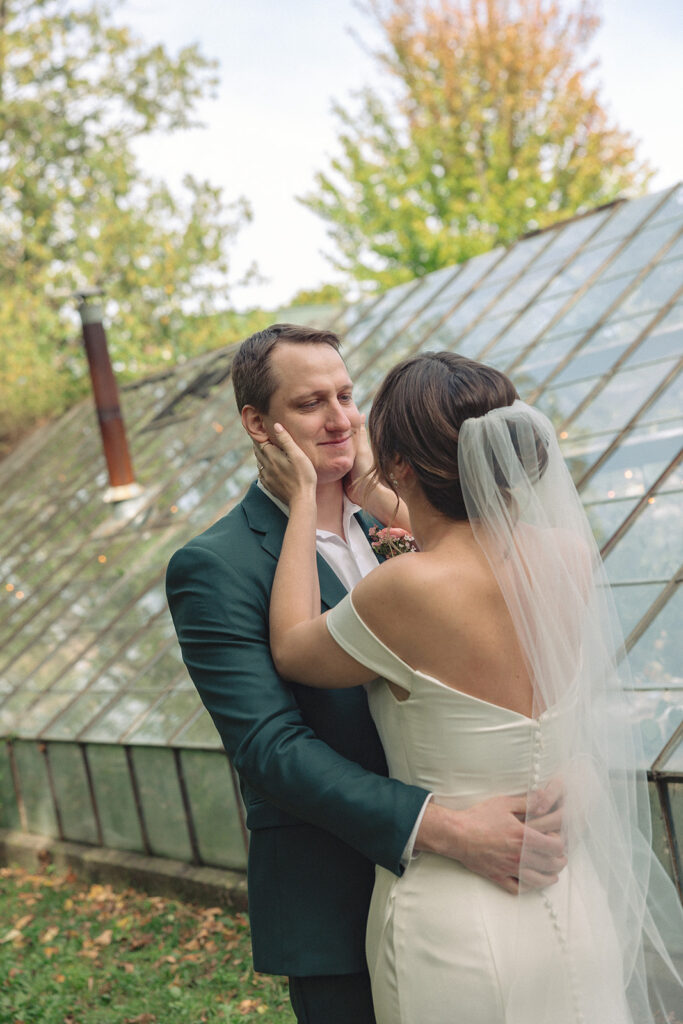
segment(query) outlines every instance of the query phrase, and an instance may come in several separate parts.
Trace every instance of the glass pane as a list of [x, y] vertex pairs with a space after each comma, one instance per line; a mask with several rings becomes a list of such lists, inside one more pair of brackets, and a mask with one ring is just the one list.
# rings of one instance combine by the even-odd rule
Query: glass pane
[[21, 830], [21, 819], [16, 798], [8, 744], [3, 742], [0, 746], [0, 828], [15, 830]]
[[[603, 230], [603, 225], [612, 212], [607, 210], [593, 212], [588, 216], [578, 218], [556, 232], [552, 245], [539, 256], [538, 265], [541, 266], [551, 261], [556, 262], [560, 259], [565, 259], [582, 246], [589, 244], [589, 239], [599, 231]], [[598, 244], [597, 237], [594, 244]]]
[[650, 608], [664, 588], [665, 584], [619, 584], [613, 585], [612, 590], [623, 635], [627, 637]]
[[193, 860], [186, 817], [173, 752], [169, 749], [136, 747], [131, 752], [142, 810], [152, 854], [188, 861]]
[[644, 762], [640, 767], [650, 768], [678, 727], [683, 717], [683, 707], [678, 693], [666, 691], [647, 690], [630, 693], [632, 711], [638, 725], [643, 746]]
[[152, 692], [139, 691], [134, 693], [125, 693], [114, 702], [109, 709], [104, 712], [101, 717], [91, 722], [78, 738], [94, 742], [120, 742], [125, 733], [135, 725], [150, 709], [159, 697], [158, 693]]
[[[576, 354], [571, 361], [553, 380], [553, 386], [559, 386], [567, 382], [584, 378], [598, 378], [611, 368], [622, 353], [644, 330], [653, 318], [647, 314], [631, 319], [608, 323], [594, 334]], [[647, 350], [653, 360], [657, 357], [648, 346], [646, 341], [638, 349]], [[669, 354], [663, 351], [661, 355]]]
[[66, 743], [52, 743], [47, 747], [53, 784], [59, 811], [64, 839], [98, 845], [99, 839], [85, 767], [81, 750], [76, 744]]
[[[549, 417], [557, 429], [572, 414], [587, 395], [595, 383], [591, 380], [572, 383], [563, 387], [550, 387], [541, 393], [534, 401], [534, 405]], [[532, 388], [528, 381], [514, 373], [512, 378], [522, 398], [528, 395]]]
[[115, 849], [145, 852], [130, 774], [124, 748], [113, 745], [88, 745], [86, 749], [95, 794], [104, 845]]
[[652, 847], [655, 854], [669, 876], [674, 880], [675, 877], [672, 864], [672, 856], [659, 794], [656, 785], [649, 781], [648, 785], [650, 802], [652, 826]]
[[179, 733], [174, 742], [178, 747], [198, 747], [212, 749], [223, 749], [221, 741], [215, 726], [208, 712], [203, 707], [201, 712]]
[[39, 743], [14, 741], [13, 748], [21, 796], [26, 814], [28, 831], [58, 838], [58, 826], [50, 789], [45, 759], [39, 748]]
[[189, 691], [167, 694], [153, 710], [145, 717], [143, 721], [126, 736], [126, 742], [133, 744], [147, 743], [154, 744], [167, 744], [182, 726], [186, 724], [198, 709], [201, 703], [198, 695], [194, 689]]
[[648, 223], [648, 218], [654, 214], [655, 208], [664, 202], [662, 192], [642, 197], [638, 199], [623, 203], [613, 216], [607, 222], [597, 238], [601, 241], [621, 239]]
[[596, 431], [605, 431], [611, 428], [617, 429], [625, 425], [628, 421], [675, 365], [671, 359], [656, 364], [622, 371], [616, 374], [592, 402], [568, 428], [569, 438], [573, 440]]
[[227, 758], [224, 754], [185, 750], [181, 755], [182, 768], [188, 793], [200, 856], [203, 863], [239, 870], [246, 870], [246, 850], [245, 839]]
[[637, 500], [631, 499], [625, 500], [612, 500], [585, 505], [585, 510], [598, 547], [602, 548], [613, 535], [635, 505]]
[[663, 262], [657, 265], [634, 291], [622, 302], [621, 307], [626, 315], [635, 315], [645, 311], [660, 308], [671, 299], [680, 286], [683, 279], [683, 260]]
[[[631, 275], [609, 280], [598, 279], [588, 290], [564, 315], [561, 319], [552, 329], [553, 336], [581, 329], [585, 330], [591, 327], [604, 316], [607, 311], [629, 286], [631, 280], [635, 277], [635, 273]], [[644, 310], [635, 308], [628, 311], [634, 314]]]
[[624, 274], [630, 274], [635, 270], [639, 271], [657, 255], [667, 242], [672, 240], [680, 225], [669, 222], [661, 222], [638, 233], [636, 237], [630, 241], [604, 273], [604, 277], [615, 277]]
[[611, 256], [615, 247], [613, 241], [606, 244], [588, 249], [581, 253], [553, 279], [544, 293], [544, 297], [559, 295], [565, 296], [576, 291], [586, 283], [592, 275], [596, 273]]
[[[628, 654], [636, 686], [671, 687], [683, 688], [683, 631], [680, 626], [683, 609], [683, 590], [679, 586], [674, 594]], [[680, 693], [680, 704], [683, 712], [683, 693]]]
[[653, 216], [650, 223], [654, 224], [662, 220], [668, 220], [679, 219], [683, 214], [683, 187], [679, 185], [660, 208]]
[[610, 581], [645, 581], [669, 580], [683, 562], [683, 510], [678, 494], [658, 496], [646, 506], [606, 559], [605, 564]]
[[[678, 743], [670, 753], [668, 758], [660, 767], [665, 772], [677, 773], [683, 775], [683, 733], [681, 733]], [[683, 828], [682, 826], [680, 834], [683, 834]], [[683, 826], [683, 821], [681, 824]]]
[[582, 490], [583, 502], [626, 496], [642, 496], [654, 483], [660, 474], [680, 450], [682, 435], [671, 431], [652, 433], [641, 430], [630, 434], [605, 462]]

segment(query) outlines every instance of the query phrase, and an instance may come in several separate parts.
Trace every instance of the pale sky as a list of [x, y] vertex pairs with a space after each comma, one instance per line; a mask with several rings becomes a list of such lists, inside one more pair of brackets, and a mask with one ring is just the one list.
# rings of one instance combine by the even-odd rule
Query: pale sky
[[[226, 201], [244, 195], [251, 202], [255, 218], [239, 235], [231, 251], [233, 281], [255, 260], [267, 283], [232, 290], [230, 305], [240, 309], [258, 305], [269, 308], [285, 303], [298, 290], [336, 279], [321, 251], [331, 251], [324, 222], [294, 199], [312, 188], [315, 171], [328, 169], [329, 157], [336, 152], [336, 121], [330, 112], [333, 98], [350, 105], [353, 90], [381, 81], [372, 60], [349, 34], [350, 27], [371, 41], [372, 23], [348, 0], [125, 0], [118, 17], [150, 42], [162, 42], [173, 52], [191, 42], [198, 42], [205, 54], [220, 61], [219, 96], [200, 107], [205, 129], [142, 141], [138, 151], [143, 168], [176, 187], [187, 172], [223, 188]], [[676, 0], [602, 0], [603, 23], [592, 51], [599, 58], [603, 100], [621, 127], [642, 141], [639, 154], [659, 170], [650, 188], [657, 191], [683, 178], [683, 142], [681, 138], [681, 107], [683, 100], [683, 4]]]

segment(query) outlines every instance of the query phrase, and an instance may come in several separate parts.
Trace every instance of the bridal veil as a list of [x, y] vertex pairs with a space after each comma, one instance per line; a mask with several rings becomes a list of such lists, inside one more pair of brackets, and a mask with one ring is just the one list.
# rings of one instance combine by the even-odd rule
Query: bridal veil
[[[552, 426], [545, 416], [520, 401], [463, 422], [458, 439], [458, 468], [468, 516], [477, 539], [495, 573], [511, 615], [534, 688], [534, 718], [560, 708], [567, 723], [560, 738], [558, 783], [562, 789], [564, 831], [570, 865], [573, 857], [585, 867], [569, 876], [571, 885], [582, 885], [588, 877], [601, 898], [584, 900], [595, 950], [616, 946], [626, 1003], [608, 1024], [662, 1024], [683, 1019], [683, 989], [679, 972], [683, 950], [683, 912], [676, 891], [651, 850], [649, 800], [638, 730], [630, 710], [629, 691], [632, 685], [618, 622], [602, 562], [577, 493], [560, 452]], [[588, 978], [576, 977], [577, 1020], [599, 1023]], [[569, 893], [561, 938], [571, 960], [573, 922], [571, 908], [577, 904]], [[537, 1017], [552, 1022], [553, 993], [539, 985], [538, 1000], [548, 1005]], [[528, 786], [531, 806], [536, 782], [531, 771]], [[585, 943], [585, 918], [579, 940]]]

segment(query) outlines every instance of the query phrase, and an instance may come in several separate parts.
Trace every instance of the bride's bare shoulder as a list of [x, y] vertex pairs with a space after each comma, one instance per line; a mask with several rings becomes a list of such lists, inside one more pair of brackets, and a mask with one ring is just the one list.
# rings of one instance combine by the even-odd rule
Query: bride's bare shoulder
[[387, 560], [358, 583], [353, 592], [353, 603], [359, 614], [364, 617], [363, 612], [382, 605], [390, 601], [394, 610], [398, 610], [403, 602], [414, 601], [416, 588], [424, 584], [425, 568], [420, 553], [413, 552], [404, 554]]

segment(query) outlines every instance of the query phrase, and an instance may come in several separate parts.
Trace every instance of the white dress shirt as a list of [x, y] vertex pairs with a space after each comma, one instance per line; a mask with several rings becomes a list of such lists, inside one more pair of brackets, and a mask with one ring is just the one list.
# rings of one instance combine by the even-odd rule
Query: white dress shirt
[[[349, 592], [366, 575], [379, 565], [374, 552], [355, 514], [361, 510], [359, 506], [353, 503], [344, 492], [343, 499], [342, 523], [346, 540], [333, 532], [316, 529], [316, 548]], [[417, 818], [401, 857], [401, 863], [405, 867], [411, 858], [417, 833], [428, 802], [432, 797], [428, 795]], [[257, 485], [268, 498], [289, 518], [289, 508], [258, 481]]]

